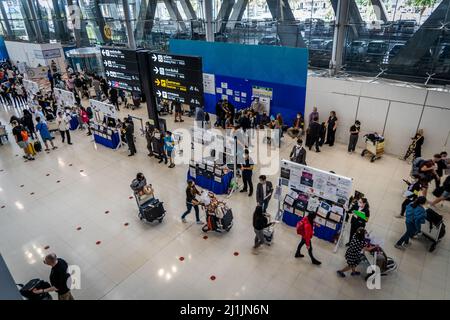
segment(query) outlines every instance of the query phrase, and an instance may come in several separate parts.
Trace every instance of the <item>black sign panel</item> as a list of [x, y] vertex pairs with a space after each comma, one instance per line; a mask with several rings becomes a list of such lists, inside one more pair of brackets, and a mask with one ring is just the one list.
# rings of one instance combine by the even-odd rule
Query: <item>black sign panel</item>
[[154, 94], [157, 99], [164, 99], [174, 101], [178, 99], [181, 103], [188, 104], [192, 106], [203, 106], [203, 85], [202, 62], [201, 57], [184, 56], [161, 53], [150, 53], [152, 84]]
[[105, 71], [106, 78], [110, 87], [127, 91], [141, 92], [141, 84], [139, 74], [139, 67], [135, 50], [123, 49], [107, 47], [101, 47], [101, 53], [103, 64]]

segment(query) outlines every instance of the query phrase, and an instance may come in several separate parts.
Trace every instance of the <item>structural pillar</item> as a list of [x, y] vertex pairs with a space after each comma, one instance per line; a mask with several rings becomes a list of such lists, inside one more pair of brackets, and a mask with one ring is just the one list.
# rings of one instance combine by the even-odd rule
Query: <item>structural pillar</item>
[[345, 38], [347, 23], [348, 25], [349, 0], [338, 0], [336, 14], [336, 18], [334, 34], [333, 42], [332, 57], [330, 63], [330, 68], [333, 74], [336, 74], [341, 69], [343, 60], [343, 52], [345, 44]]
[[127, 33], [128, 43], [128, 47], [131, 49], [136, 49], [136, 45], [134, 36], [134, 32], [131, 23], [131, 17], [129, 5], [128, 0], [122, 0], [125, 22]]
[[37, 16], [35, 8], [32, 0], [27, 0], [27, 4], [31, 14], [32, 22], [33, 23], [36, 36], [36, 40], [38, 43], [42, 43], [43, 39], [42, 34], [39, 23], [37, 19]]
[[212, 0], [204, 0], [203, 2], [206, 26], [206, 41], [213, 42], [214, 42], [213, 18], [213, 5]]
[[12, 30], [10, 25], [9, 20], [8, 18], [3, 4], [4, 0], [0, 0], [0, 11], [1, 15], [6, 31], [8, 37], [10, 37], [14, 34], [12, 34]]
[[235, 2], [235, 0], [223, 0], [219, 11], [216, 18], [216, 22], [218, 27], [218, 31], [219, 33], [223, 33], [226, 31], [226, 27], [232, 10]]
[[197, 20], [197, 17], [194, 9], [193, 8], [191, 3], [190, 0], [179, 0], [180, 3], [187, 18], [187, 19], [192, 20]]
[[237, 0], [234, 5], [232, 13], [228, 23], [228, 27], [232, 30], [234, 29], [236, 24], [242, 20], [242, 17], [248, 4], [248, 0]]
[[183, 21], [180, 13], [174, 0], [164, 0], [164, 3], [172, 20], [172, 21], [176, 21], [178, 25], [183, 32], [187, 30], [186, 26]]

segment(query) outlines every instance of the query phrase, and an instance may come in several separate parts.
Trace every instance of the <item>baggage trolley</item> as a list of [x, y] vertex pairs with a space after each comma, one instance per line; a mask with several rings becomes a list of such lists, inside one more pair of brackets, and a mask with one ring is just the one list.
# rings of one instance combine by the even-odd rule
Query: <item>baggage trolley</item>
[[139, 212], [138, 216], [140, 220], [144, 220], [147, 222], [151, 223], [155, 221], [162, 223], [163, 220], [166, 214], [164, 207], [162, 202], [152, 196], [140, 196], [136, 193], [134, 193], [135, 200], [138, 206]]
[[[364, 254], [362, 256], [362, 262], [369, 266], [374, 266], [378, 267], [381, 273], [381, 276], [385, 276], [397, 269], [397, 264], [392, 258], [388, 257], [384, 251], [380, 246], [371, 251], [364, 251]], [[373, 271], [365, 275], [365, 282], [375, 273], [375, 270], [371, 270]]]
[[371, 155], [370, 161], [373, 162], [376, 160], [381, 158], [381, 157], [384, 153], [384, 147], [385, 143], [383, 138], [383, 140], [372, 140], [366, 137], [365, 136], [366, 142], [366, 148], [362, 151], [361, 156], [363, 157], [367, 154]]
[[440, 241], [444, 236], [446, 231], [445, 230], [445, 225], [443, 222], [443, 216], [431, 209], [429, 207], [426, 211], [427, 216], [426, 217], [426, 223], [422, 227], [422, 234], [425, 238], [429, 239], [432, 243], [429, 249], [429, 252], [433, 252]]

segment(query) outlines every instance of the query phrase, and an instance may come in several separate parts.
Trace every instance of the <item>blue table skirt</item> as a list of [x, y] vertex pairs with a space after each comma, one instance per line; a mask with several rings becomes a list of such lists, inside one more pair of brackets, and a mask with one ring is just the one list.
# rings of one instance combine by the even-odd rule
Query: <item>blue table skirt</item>
[[[320, 226], [314, 225], [314, 236], [320, 239], [334, 243], [338, 236], [342, 226], [342, 225], [337, 223], [336, 230], [330, 228], [325, 226], [320, 225]], [[302, 217], [288, 211], [284, 211], [282, 219], [283, 222], [292, 227], [296, 227], [297, 223], [301, 221]]]
[[95, 132], [94, 135], [93, 133], [95, 142], [104, 146], [108, 147], [112, 149], [116, 149], [120, 142], [120, 139], [118, 131], [111, 136], [112, 140], [107, 139], [98, 135]]
[[197, 176], [197, 178], [193, 178], [188, 171], [187, 175], [187, 179], [195, 181], [196, 185], [213, 192], [215, 194], [221, 195], [223, 194], [227, 194], [230, 186], [230, 184], [234, 176], [232, 171], [229, 172], [222, 177], [222, 182], [220, 183], [214, 181], [214, 178], [210, 179], [204, 176]]
[[78, 118], [76, 117], [71, 117], [70, 124], [70, 130], [76, 130], [78, 128], [79, 124]]

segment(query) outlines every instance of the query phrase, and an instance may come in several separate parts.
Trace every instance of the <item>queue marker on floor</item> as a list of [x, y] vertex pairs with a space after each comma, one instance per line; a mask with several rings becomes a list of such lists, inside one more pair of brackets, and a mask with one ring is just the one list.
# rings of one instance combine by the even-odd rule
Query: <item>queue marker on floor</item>
[[234, 252], [234, 256], [239, 256], [239, 252]]
[[101, 241], [97, 241], [96, 244], [96, 245], [100, 245], [101, 243]]
[[124, 224], [125, 227], [129, 226], [129, 223], [127, 222], [125, 223]]
[[107, 210], [103, 213], [108, 214], [111, 212], [108, 210]]
[[48, 250], [50, 247], [51, 246], [47, 245], [44, 247], [44, 250]]
[[216, 280], [216, 276], [212, 275], [210, 278], [211, 281], [215, 281]]
[[5, 208], [5, 205], [2, 205], [0, 208], [3, 209]]
[[76, 230], [79, 231], [83, 228], [80, 227], [77, 227]]
[[205, 235], [203, 238], [205, 240], [209, 239], [207, 238], [209, 237]]
[[183, 262], [185, 259], [185, 258], [181, 256], [180, 258], [179, 256], [179, 261]]

